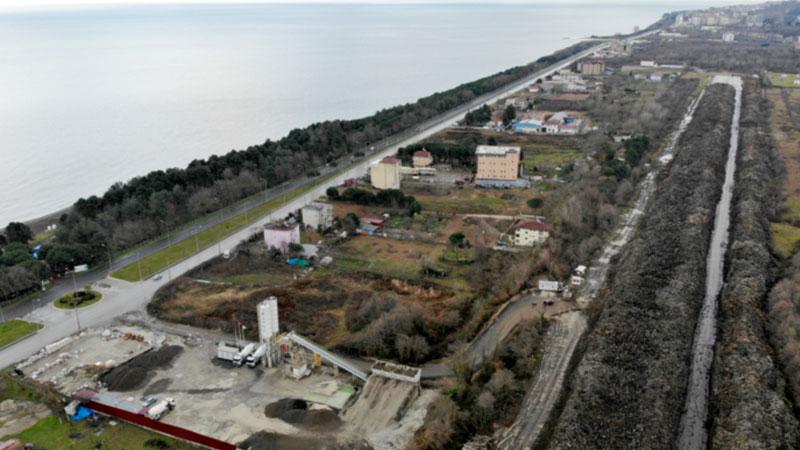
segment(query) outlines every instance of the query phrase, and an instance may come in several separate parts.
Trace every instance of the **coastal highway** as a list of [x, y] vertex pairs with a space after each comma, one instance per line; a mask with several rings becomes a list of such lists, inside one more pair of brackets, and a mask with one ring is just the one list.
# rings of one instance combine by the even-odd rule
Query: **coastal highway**
[[[364, 175], [372, 162], [397, 152], [399, 148], [415, 143], [456, 124], [467, 112], [484, 104], [501, 100], [522, 89], [539, 78], [545, 77], [609, 45], [606, 41], [576, 54], [533, 74], [473, 100], [468, 103], [375, 145], [369, 157], [358, 161], [337, 175], [317, 185], [307, 193], [292, 200], [247, 227], [223, 239], [219, 243], [175, 264], [148, 280], [133, 283], [107, 278], [108, 270], [99, 269], [92, 272], [81, 274], [77, 281], [78, 286], [96, 282], [104, 296], [103, 300], [76, 313], [54, 309], [51, 303], [54, 299], [73, 288], [71, 277], [66, 277], [41, 296], [9, 307], [5, 312], [7, 317], [22, 317], [43, 323], [46, 327], [35, 335], [8, 347], [0, 351], [0, 367], [4, 367], [28, 356], [42, 347], [77, 331], [78, 320], [85, 327], [102, 325], [117, 315], [143, 308], [158, 288], [170, 280], [219, 255], [220, 250], [233, 248], [240, 242], [247, 239], [272, 220], [282, 217], [323, 195], [328, 187], [342, 184], [347, 179]], [[159, 241], [121, 258], [114, 262], [114, 267], [118, 268], [166, 247], [166, 241]], [[304, 179], [267, 193], [261, 198], [255, 199], [250, 203], [244, 202], [239, 208], [251, 208], [271, 198], [281, 195], [305, 183], [314, 183], [314, 179]], [[174, 233], [169, 241], [175, 242], [188, 237], [219, 220], [225, 220], [221, 214], [200, 225]], [[232, 210], [225, 217], [235, 214], [237, 210]]]

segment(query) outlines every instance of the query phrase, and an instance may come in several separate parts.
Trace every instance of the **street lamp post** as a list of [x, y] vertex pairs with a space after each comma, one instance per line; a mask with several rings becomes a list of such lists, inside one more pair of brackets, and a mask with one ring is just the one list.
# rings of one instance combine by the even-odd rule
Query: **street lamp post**
[[171, 245], [171, 230], [167, 222], [163, 220], [159, 219], [160, 222], [164, 224], [167, 231], [168, 239], [168, 247], [172, 246]]
[[108, 261], [109, 263], [109, 277], [110, 277], [113, 271], [113, 262], [110, 245], [109, 246], [107, 241], [105, 244], [99, 244], [107, 250]]
[[[3, 305], [1, 301], [0, 303], [0, 323], [4, 323], [5, 321], [5, 319], [3, 311]], [[2, 289], [2, 300], [5, 300], [7, 293], [5, 289]]]
[[141, 263], [140, 251], [137, 250], [137, 264], [140, 282], [144, 280], [142, 272]]
[[[72, 261], [73, 265], [73, 269], [71, 275], [72, 275], [74, 291], [72, 295], [73, 295], [73, 299], [77, 291], [77, 284], [75, 274], [75, 269], [74, 258]], [[78, 333], [82, 332], [81, 331], [81, 326], [80, 324], [77, 305], [75, 305], [73, 309], [74, 310]]]

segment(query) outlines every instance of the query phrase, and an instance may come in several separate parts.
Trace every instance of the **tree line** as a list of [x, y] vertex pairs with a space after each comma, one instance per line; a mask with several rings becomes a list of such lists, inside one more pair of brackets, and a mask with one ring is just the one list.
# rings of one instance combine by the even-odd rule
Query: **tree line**
[[524, 66], [519, 66], [422, 98], [417, 101], [381, 110], [370, 116], [353, 120], [335, 120], [316, 123], [305, 128], [292, 130], [283, 139], [271, 140], [247, 148], [192, 161], [187, 167], [153, 171], [145, 175], [112, 185], [104, 194], [79, 199], [68, 212], [60, 217], [55, 238], [41, 252], [40, 257], [49, 256], [50, 260], [44, 260], [52, 274], [62, 273], [76, 264], [93, 264], [104, 260], [108, 251], [122, 250], [164, 234], [171, 228], [180, 226], [262, 190], [305, 175], [309, 167], [318, 167], [346, 156], [363, 152], [365, 148], [387, 137], [405, 131], [438, 115], [542, 69], [552, 63], [589, 48], [594, 42], [588, 41], [566, 48]]

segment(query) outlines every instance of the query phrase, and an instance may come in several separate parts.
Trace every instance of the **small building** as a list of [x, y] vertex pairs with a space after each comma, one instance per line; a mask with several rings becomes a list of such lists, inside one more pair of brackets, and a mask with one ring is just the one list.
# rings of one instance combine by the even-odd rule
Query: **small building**
[[333, 225], [333, 208], [331, 204], [316, 202], [314, 202], [305, 206], [301, 209], [302, 220], [305, 225], [312, 228], [325, 230]]
[[293, 243], [300, 244], [300, 231], [299, 224], [296, 223], [289, 225], [281, 223], [279, 224], [269, 224], [264, 226], [264, 238], [267, 248], [274, 248], [279, 250], [283, 253], [286, 253], [290, 244]]
[[604, 74], [605, 69], [605, 61], [597, 59], [595, 60], [583, 61], [578, 63], [578, 69], [582, 75], [592, 76], [596, 76]]
[[543, 292], [560, 292], [563, 288], [562, 284], [558, 281], [546, 280], [538, 280], [538, 289]]
[[542, 132], [542, 122], [534, 119], [530, 119], [528, 120], [518, 121], [511, 123], [512, 129], [515, 133], [527, 134]]
[[616, 143], [623, 143], [628, 140], [632, 139], [632, 135], [628, 134], [617, 134], [613, 136], [613, 141]]
[[575, 275], [583, 277], [586, 273], [587, 269], [588, 268], [584, 265], [578, 265], [575, 269], [574, 271]]
[[432, 155], [428, 150], [422, 149], [423, 150], [416, 151], [413, 155], [412, 161], [413, 167], [418, 168], [430, 167], [433, 163], [433, 159]]
[[570, 284], [573, 286], [580, 286], [584, 283], [585, 279], [582, 277], [577, 275], [573, 275], [570, 279]]
[[519, 246], [530, 247], [543, 242], [548, 239], [553, 225], [532, 221], [519, 221], [514, 227], [514, 245]]
[[385, 157], [385, 158], [371, 166], [370, 171], [371, 182], [372, 186], [378, 189], [400, 189], [400, 183], [401, 179], [400, 170], [400, 160], [395, 157]]
[[735, 40], [735, 34], [732, 32], [724, 32], [722, 35], [722, 41], [728, 43], [734, 42]]
[[640, 66], [643, 67], [657, 67], [657, 65], [655, 61], [647, 60], [641, 60], [640, 62]]
[[655, 72], [651, 74], [650, 73], [649, 80], [652, 82], [661, 82], [663, 78], [663, 74], [659, 72]]
[[477, 164], [476, 184], [484, 186], [505, 187], [509, 187], [518, 185], [520, 180], [518, 179], [521, 156], [521, 147], [494, 146], [481, 145], [476, 148]]
[[628, 41], [624, 40], [613, 40], [609, 46], [609, 50], [613, 53], [623, 54], [630, 53], [631, 49], [631, 45]]

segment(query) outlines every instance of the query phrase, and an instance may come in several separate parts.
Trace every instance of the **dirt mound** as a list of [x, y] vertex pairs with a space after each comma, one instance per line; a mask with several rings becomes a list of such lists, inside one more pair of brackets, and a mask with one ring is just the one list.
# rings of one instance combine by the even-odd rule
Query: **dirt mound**
[[153, 374], [154, 370], [161, 368], [168, 367], [171, 363], [184, 349], [180, 346], [175, 345], [171, 346], [166, 346], [159, 349], [149, 351], [132, 359], [126, 363], [109, 371], [101, 377], [101, 381], [112, 391], [129, 391], [137, 389], [145, 385]]
[[284, 435], [262, 431], [252, 435], [245, 440], [237, 444], [237, 448], [246, 448], [252, 450], [374, 450], [366, 441], [349, 442], [339, 443], [326, 439], [325, 441]]
[[320, 431], [332, 431], [339, 428], [342, 422], [338, 415], [333, 410], [321, 409], [319, 410], [310, 410], [306, 412], [303, 421], [302, 426], [308, 429]]
[[334, 411], [327, 409], [310, 409], [308, 404], [305, 400], [287, 398], [272, 403], [266, 406], [265, 411], [266, 416], [272, 418], [278, 418], [288, 423], [302, 428], [320, 431], [331, 431], [337, 429], [341, 424], [341, 420]]
[[300, 410], [305, 411], [308, 407], [307, 401], [300, 399], [285, 398], [287, 399], [281, 399], [266, 406], [265, 411], [265, 416], [272, 418], [280, 418], [285, 414], [294, 410]]

